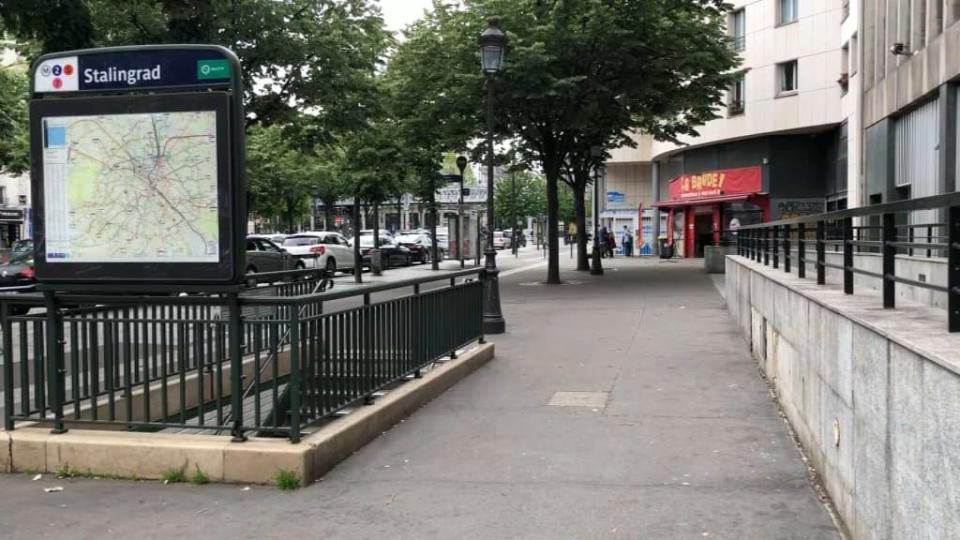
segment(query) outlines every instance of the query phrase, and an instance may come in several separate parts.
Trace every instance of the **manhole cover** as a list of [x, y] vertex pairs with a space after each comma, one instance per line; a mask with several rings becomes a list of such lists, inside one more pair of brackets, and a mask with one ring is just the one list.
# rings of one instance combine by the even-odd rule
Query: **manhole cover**
[[573, 407], [604, 408], [609, 396], [609, 392], [594, 392], [572, 391], [559, 391], [554, 394], [548, 403], [549, 406]]

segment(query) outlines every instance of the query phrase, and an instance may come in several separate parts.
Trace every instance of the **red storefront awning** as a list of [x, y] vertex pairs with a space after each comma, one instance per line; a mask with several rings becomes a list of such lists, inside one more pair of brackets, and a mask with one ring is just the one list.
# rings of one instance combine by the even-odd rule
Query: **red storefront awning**
[[707, 206], [721, 203], [747, 200], [751, 198], [764, 195], [759, 193], [739, 193], [737, 194], [722, 195], [703, 197], [694, 197], [685, 199], [667, 200], [657, 202], [653, 204], [654, 207], [669, 208], [696, 206]]

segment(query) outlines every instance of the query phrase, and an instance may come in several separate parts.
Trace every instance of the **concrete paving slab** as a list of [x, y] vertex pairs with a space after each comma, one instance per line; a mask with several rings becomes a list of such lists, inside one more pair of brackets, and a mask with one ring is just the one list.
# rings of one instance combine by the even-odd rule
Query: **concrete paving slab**
[[[504, 277], [502, 291], [508, 333], [490, 338], [497, 346], [497, 358], [349, 458], [316, 484], [292, 494], [265, 488], [166, 486], [153, 483], [69, 481], [63, 493], [48, 494], [23, 474], [0, 477], [0, 521], [12, 537], [195, 537], [201, 530], [205, 538], [528, 538], [532, 539], [587, 538], [838, 538], [836, 528], [807, 481], [807, 471], [724, 303], [699, 260], [665, 265], [653, 260], [606, 260], [603, 278], [566, 270], [563, 276], [581, 283], [564, 287], [519, 285], [543, 279], [542, 267]], [[546, 404], [559, 391], [608, 392], [606, 407], [551, 407]]]

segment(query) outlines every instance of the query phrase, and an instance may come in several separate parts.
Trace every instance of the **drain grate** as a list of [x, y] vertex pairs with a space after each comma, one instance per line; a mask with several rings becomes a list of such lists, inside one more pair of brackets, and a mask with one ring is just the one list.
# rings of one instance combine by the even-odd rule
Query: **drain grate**
[[608, 400], [609, 396], [608, 392], [561, 391], [560, 391], [553, 394], [548, 404], [549, 406], [570, 407], [604, 408]]

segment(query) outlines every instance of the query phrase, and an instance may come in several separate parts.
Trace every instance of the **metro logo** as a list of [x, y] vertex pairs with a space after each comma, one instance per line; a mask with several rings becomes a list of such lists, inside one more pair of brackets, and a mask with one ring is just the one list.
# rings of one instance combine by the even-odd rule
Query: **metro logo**
[[34, 75], [34, 92], [67, 92], [79, 90], [79, 82], [77, 74], [78, 57], [72, 56], [45, 60], [37, 66]]

